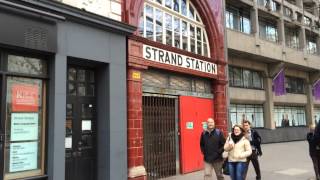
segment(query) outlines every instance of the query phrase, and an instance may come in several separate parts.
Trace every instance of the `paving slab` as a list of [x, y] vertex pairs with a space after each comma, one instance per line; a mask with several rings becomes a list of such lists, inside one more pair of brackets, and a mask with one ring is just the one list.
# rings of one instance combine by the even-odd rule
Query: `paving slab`
[[[294, 142], [279, 143], [269, 144], [263, 144], [262, 147], [263, 152], [263, 156], [259, 158], [260, 162], [262, 176], [262, 180], [314, 180], [314, 173], [312, 163], [308, 153], [308, 145], [307, 141], [296, 141]], [[167, 178], [161, 180], [203, 180], [203, 171], [197, 171], [197, 172], [181, 175], [174, 176]], [[252, 164], [250, 163], [248, 175], [247, 180], [255, 180], [255, 173]], [[230, 180], [229, 176], [225, 176], [225, 180]], [[214, 176], [212, 179], [213, 180], [217, 179]]]

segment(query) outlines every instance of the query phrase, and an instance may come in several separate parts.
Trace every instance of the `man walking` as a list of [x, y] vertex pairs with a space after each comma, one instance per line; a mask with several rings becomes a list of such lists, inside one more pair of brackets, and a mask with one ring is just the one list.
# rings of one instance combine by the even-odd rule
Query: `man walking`
[[224, 180], [224, 178], [222, 172], [223, 160], [222, 156], [225, 140], [223, 133], [219, 129], [215, 128], [215, 123], [213, 119], [212, 118], [208, 118], [207, 123], [207, 129], [202, 132], [200, 140], [200, 145], [201, 151], [204, 157], [204, 180], [211, 180], [212, 178], [212, 170], [214, 169], [217, 179], [218, 180]]
[[251, 125], [250, 121], [246, 120], [244, 120], [243, 123], [243, 127], [246, 133], [246, 136], [247, 138], [250, 142], [252, 150], [252, 154], [247, 158], [247, 165], [246, 172], [243, 174], [245, 175], [244, 179], [246, 179], [247, 173], [249, 166], [250, 161], [251, 161], [255, 170], [256, 174], [256, 180], [261, 180], [261, 173], [259, 164], [258, 157], [262, 155], [261, 144], [261, 138], [257, 131], [251, 129]]

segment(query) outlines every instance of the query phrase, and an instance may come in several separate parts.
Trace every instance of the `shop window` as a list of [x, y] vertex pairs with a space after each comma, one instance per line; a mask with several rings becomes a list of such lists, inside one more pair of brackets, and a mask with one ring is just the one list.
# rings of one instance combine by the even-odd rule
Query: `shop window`
[[282, 106], [274, 106], [274, 118], [276, 126], [277, 127], [283, 127], [302, 126], [306, 126], [306, 122], [305, 107], [300, 107]]
[[[7, 77], [7, 88], [6, 107], [7, 111], [6, 128], [6, 133], [4, 153], [5, 164], [4, 167], [5, 172], [4, 179], [8, 180], [11, 179], [18, 179], [33, 176], [44, 175], [45, 151], [45, 128], [46, 106], [45, 99], [46, 95], [45, 90], [45, 83], [43, 80], [31, 78], [13, 77]], [[28, 67], [32, 70], [23, 69], [23, 72], [29, 72], [32, 74], [36, 73], [34, 67]]]
[[251, 123], [253, 128], [263, 128], [264, 126], [264, 116], [263, 105], [258, 105], [240, 104], [230, 104], [230, 108], [229, 113], [231, 124], [233, 127], [236, 124], [241, 124], [243, 120], [249, 120]]
[[210, 54], [207, 34], [205, 30], [205, 27], [198, 13], [195, 8], [190, 1], [186, 0], [171, 0], [157, 1], [145, 0], [144, 11], [141, 13], [138, 32], [142, 36], [150, 40], [154, 41], [178, 48], [197, 54], [204, 56], [210, 57]]
[[261, 72], [251, 70], [242, 68], [229, 66], [229, 83], [231, 87], [249, 88], [252, 89], [263, 89], [263, 78]]
[[316, 125], [317, 124], [320, 122], [320, 107], [316, 107], [315, 109], [314, 107], [314, 119], [313, 119]]
[[246, 11], [242, 9], [228, 5], [227, 4], [225, 20], [226, 20], [226, 27], [230, 29], [236, 30], [244, 33], [249, 34], [251, 33], [251, 26], [250, 15], [250, 11]]
[[290, 93], [299, 94], [303, 94], [305, 93], [304, 88], [304, 80], [300, 78], [291, 77], [287, 77], [285, 78], [286, 82], [286, 92]]

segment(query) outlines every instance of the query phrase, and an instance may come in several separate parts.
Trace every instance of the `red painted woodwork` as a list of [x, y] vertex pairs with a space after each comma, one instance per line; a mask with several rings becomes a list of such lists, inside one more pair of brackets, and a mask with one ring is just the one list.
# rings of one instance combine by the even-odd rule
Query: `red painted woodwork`
[[[213, 99], [196, 98], [198, 97], [181, 96], [179, 100], [180, 114], [180, 165], [182, 174], [191, 172], [199, 170], [203, 168], [203, 157], [200, 150], [200, 136], [203, 130], [203, 126], [202, 125], [209, 117], [213, 117], [214, 112], [213, 111]], [[193, 123], [193, 127], [187, 127], [189, 123]]]

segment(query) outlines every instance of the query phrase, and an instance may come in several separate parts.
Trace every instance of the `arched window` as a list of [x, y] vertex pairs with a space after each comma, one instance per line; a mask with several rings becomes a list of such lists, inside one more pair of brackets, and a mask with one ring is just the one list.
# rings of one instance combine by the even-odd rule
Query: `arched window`
[[210, 57], [210, 54], [207, 36], [204, 25], [198, 13], [195, 8], [189, 0], [145, 0], [144, 6], [144, 10], [141, 15], [140, 19], [139, 28], [139, 34], [144, 37], [150, 40], [158, 42], [178, 48], [197, 54], [204, 56]]

